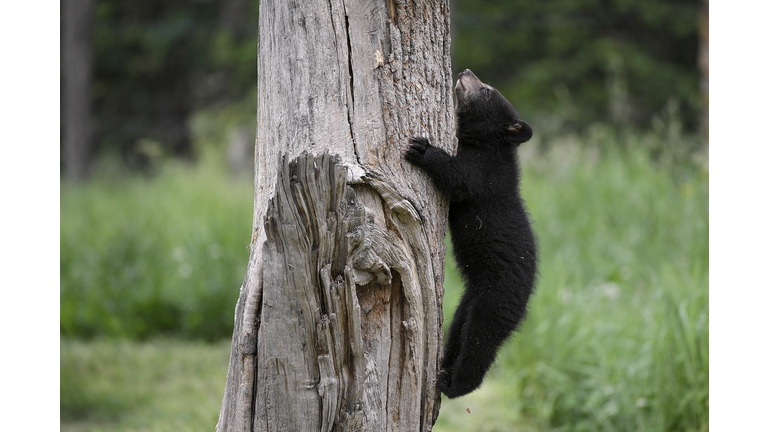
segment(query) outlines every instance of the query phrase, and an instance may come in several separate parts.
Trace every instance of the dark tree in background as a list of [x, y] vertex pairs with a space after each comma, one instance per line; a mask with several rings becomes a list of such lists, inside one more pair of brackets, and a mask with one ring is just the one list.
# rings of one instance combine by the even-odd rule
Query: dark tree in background
[[71, 180], [84, 180], [88, 174], [88, 163], [90, 155], [93, 127], [91, 108], [92, 53], [91, 38], [91, 29], [94, 0], [67, 0], [62, 3], [62, 82], [63, 102], [62, 106], [63, 128], [63, 150], [65, 174]]
[[709, 103], [709, 11], [709, 4], [708, 0], [704, 0], [703, 6], [699, 18], [699, 30], [700, 34], [699, 51], [698, 60], [699, 58], [699, 66], [701, 73], [700, 82], [700, 86], [703, 103], [700, 128], [708, 135], [709, 131], [708, 129], [709, 123], [708, 113]]
[[[99, 0], [93, 10], [93, 82], [90, 86], [90, 95], [95, 117], [93, 153], [97, 155], [113, 154], [133, 168], [143, 169], [150, 159], [160, 154], [172, 157], [190, 158], [194, 156], [191, 140], [190, 117], [197, 109], [240, 101], [253, 92], [256, 84], [256, 26], [245, 24], [257, 22], [258, 1], [249, 0], [190, 1], [184, 0]], [[92, 63], [84, 60], [79, 62], [83, 68]], [[63, 25], [65, 35], [69, 27], [65, 21]], [[66, 131], [69, 120], [63, 115]]]
[[193, 107], [192, 78], [202, 64], [206, 63], [206, 51], [202, 49], [217, 15], [215, 4], [208, 2], [130, 0], [126, 1], [101, 1], [96, 8], [95, 42], [97, 51], [95, 76], [94, 97], [99, 119], [98, 139], [102, 141], [102, 145], [138, 164], [153, 150], [148, 143], [157, 143], [167, 153], [174, 156], [190, 157], [192, 152], [188, 120]]

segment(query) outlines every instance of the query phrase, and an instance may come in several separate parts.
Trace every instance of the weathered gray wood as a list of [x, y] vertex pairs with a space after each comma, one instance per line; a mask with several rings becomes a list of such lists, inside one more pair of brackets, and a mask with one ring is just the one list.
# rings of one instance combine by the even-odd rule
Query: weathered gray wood
[[237, 305], [229, 371], [217, 431], [429, 431], [440, 408], [434, 384], [441, 354], [442, 292], [447, 206], [424, 175], [401, 160], [400, 149], [411, 135], [428, 135], [434, 144], [451, 150], [455, 148], [449, 50], [449, 13], [447, 0], [363, 2], [354, 0], [260, 1], [259, 44], [259, 93], [253, 237], [248, 267]]

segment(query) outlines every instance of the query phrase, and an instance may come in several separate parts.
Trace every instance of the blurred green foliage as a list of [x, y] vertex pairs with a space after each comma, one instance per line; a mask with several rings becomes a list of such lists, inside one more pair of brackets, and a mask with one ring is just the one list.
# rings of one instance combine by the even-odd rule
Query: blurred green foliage
[[163, 339], [143, 343], [99, 339], [89, 342], [62, 339], [60, 365], [61, 380], [60, 397], [61, 432], [112, 431], [141, 431], [164, 432], [213, 430], [217, 422], [223, 387], [226, 378], [229, 354], [229, 341], [212, 344]]
[[[582, 431], [708, 431], [709, 389], [709, 338], [708, 169], [683, 158], [650, 158], [648, 150], [665, 141], [652, 135], [618, 133], [600, 125], [587, 131], [584, 136], [561, 136], [548, 152], [536, 152], [534, 143], [524, 156], [522, 193], [532, 215], [541, 253], [540, 277], [527, 319], [519, 333], [503, 348], [482, 389], [458, 400], [444, 400], [435, 430], [442, 432], [470, 430], [480, 432], [519, 430]], [[453, 261], [447, 262], [444, 310], [448, 324], [463, 291]]]
[[[544, 0], [536, 2], [517, 0], [454, 0], [452, 6], [452, 62], [455, 74], [467, 67], [498, 89], [532, 122], [581, 131], [594, 121], [647, 127], [668, 104], [676, 104], [685, 131], [697, 131], [702, 108], [697, 65], [698, 47], [698, 15], [701, 4], [699, 0]], [[185, 1], [181, 0], [100, 0], [94, 12], [94, 112], [97, 117], [96, 154], [115, 153], [132, 167], [143, 169], [152, 155], [146, 152], [146, 142], [151, 142], [167, 156], [199, 156], [192, 147], [189, 120], [195, 111], [224, 106], [238, 106], [243, 112], [236, 117], [255, 119], [255, 104], [242, 102], [255, 99], [257, 68], [258, 0]], [[550, 133], [550, 128], [536, 127], [537, 133]], [[254, 130], [254, 120], [240, 123]]]
[[97, 155], [116, 154], [133, 168], [144, 169], [152, 154], [147, 154], [141, 143], [148, 141], [156, 143], [166, 156], [197, 157], [193, 149], [189, 123], [192, 113], [200, 109], [241, 102], [255, 92], [256, 80], [258, 1], [238, 0], [189, 2], [184, 0], [104, 0], [97, 2], [94, 13], [94, 71], [93, 96], [97, 125], [95, 148]]
[[700, 74], [697, 68], [699, 41], [698, 20], [701, 4], [700, 0], [548, 0], [533, 2], [521, 0], [454, 0], [452, 8], [452, 63], [456, 73], [469, 67], [483, 80], [496, 87], [526, 116], [553, 121], [564, 121], [567, 127], [582, 130], [594, 121], [649, 126], [652, 119], [671, 101], [678, 104], [686, 131], [696, 130], [700, 117], [702, 100], [699, 87]]
[[221, 171], [203, 167], [195, 169], [171, 162], [162, 168], [157, 176], [151, 179], [128, 174], [103, 176], [83, 185], [63, 185], [61, 191], [61, 335], [82, 337], [105, 336], [140, 339], [161, 334], [213, 340], [231, 336], [235, 305], [247, 262], [253, 203], [253, 187], [249, 180], [232, 181]]

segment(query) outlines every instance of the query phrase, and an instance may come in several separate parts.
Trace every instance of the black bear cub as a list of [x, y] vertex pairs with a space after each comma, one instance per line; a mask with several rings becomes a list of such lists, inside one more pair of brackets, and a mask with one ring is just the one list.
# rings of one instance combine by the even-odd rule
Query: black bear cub
[[412, 137], [404, 154], [406, 160], [422, 168], [433, 180], [436, 187], [450, 198], [449, 225], [455, 258], [465, 283], [465, 289], [449, 329], [437, 385], [438, 389], [450, 399], [470, 393], [480, 386], [500, 347], [526, 316], [526, 306], [535, 284], [537, 272], [537, 259], [535, 239], [519, 189], [520, 172], [516, 146], [532, 138], [532, 127], [520, 118], [511, 104], [494, 88], [483, 83], [468, 69], [460, 73], [456, 86], [456, 106], [458, 149], [455, 157], [430, 144], [426, 138]]

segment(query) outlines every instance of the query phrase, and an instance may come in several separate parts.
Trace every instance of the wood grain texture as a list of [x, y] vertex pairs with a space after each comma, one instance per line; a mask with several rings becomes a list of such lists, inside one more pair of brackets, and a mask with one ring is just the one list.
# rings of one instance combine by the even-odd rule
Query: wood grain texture
[[254, 225], [250, 259], [237, 305], [229, 371], [217, 431], [430, 431], [440, 407], [434, 384], [441, 353], [442, 300], [447, 204], [423, 174], [401, 160], [400, 149], [411, 135], [428, 135], [434, 144], [453, 152], [455, 148], [449, 49], [449, 14], [447, 1], [286, 1], [264, 0], [260, 2], [259, 43], [259, 95], [255, 177]]

